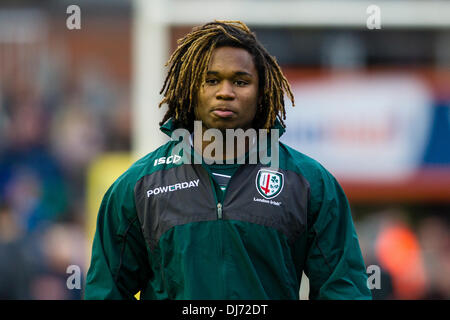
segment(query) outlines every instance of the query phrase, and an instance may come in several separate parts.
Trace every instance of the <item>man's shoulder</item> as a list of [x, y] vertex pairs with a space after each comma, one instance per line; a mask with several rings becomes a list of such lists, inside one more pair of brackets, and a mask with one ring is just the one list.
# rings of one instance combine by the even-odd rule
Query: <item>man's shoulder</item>
[[339, 192], [340, 186], [338, 182], [334, 176], [318, 161], [309, 156], [308, 156], [284, 144], [281, 147], [287, 155], [287, 163], [291, 162], [290, 167], [305, 178], [309, 185], [310, 190], [311, 212], [316, 212], [320, 206], [324, 199], [338, 199], [345, 197], [343, 192]]
[[331, 175], [327, 169], [317, 160], [287, 145], [281, 142], [280, 143], [281, 154], [284, 158], [284, 162], [287, 170], [294, 171], [304, 176], [308, 180], [313, 180], [317, 178], [321, 178], [325, 176]]

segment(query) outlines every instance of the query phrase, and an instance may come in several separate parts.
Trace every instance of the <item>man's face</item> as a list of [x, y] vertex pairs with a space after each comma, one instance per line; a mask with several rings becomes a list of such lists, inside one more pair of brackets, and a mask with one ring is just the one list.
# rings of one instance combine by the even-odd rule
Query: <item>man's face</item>
[[244, 49], [231, 47], [221, 47], [213, 50], [207, 70], [205, 82], [200, 88], [197, 99], [197, 105], [195, 109], [195, 114], [196, 120], [201, 120], [204, 129], [215, 128], [220, 130], [241, 128], [245, 130], [252, 127], [252, 123], [255, 117], [258, 103], [258, 74], [255, 66], [251, 54]]

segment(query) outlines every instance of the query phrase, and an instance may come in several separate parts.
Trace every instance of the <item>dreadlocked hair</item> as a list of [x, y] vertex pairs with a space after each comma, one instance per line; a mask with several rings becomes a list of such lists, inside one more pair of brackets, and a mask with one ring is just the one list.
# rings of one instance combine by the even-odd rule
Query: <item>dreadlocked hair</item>
[[168, 109], [160, 125], [164, 124], [169, 118], [173, 118], [176, 127], [181, 127], [192, 131], [195, 118], [194, 111], [198, 92], [205, 80], [206, 72], [213, 50], [220, 47], [228, 46], [246, 49], [252, 55], [259, 77], [259, 85], [260, 102], [253, 125], [254, 129], [270, 129], [278, 118], [284, 128], [286, 116], [284, 101], [285, 92], [294, 106], [294, 98], [289, 84], [275, 58], [271, 56], [256, 38], [255, 34], [243, 23], [239, 21], [216, 21], [198, 27], [194, 27], [190, 33], [178, 40], [178, 47], [165, 65], [170, 67], [162, 88], [160, 94], [164, 93], [164, 97], [158, 106], [160, 107], [164, 104], [168, 104]]

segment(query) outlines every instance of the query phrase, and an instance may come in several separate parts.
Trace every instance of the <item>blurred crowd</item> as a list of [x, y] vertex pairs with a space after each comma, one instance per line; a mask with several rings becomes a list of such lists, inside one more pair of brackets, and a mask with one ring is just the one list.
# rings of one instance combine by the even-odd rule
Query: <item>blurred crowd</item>
[[53, 64], [50, 69], [48, 61], [59, 57], [42, 56], [29, 72], [18, 72], [18, 66], [10, 66], [9, 71], [1, 70], [0, 85], [0, 299], [78, 299], [82, 297], [82, 290], [68, 290], [66, 282], [68, 277], [67, 268], [71, 265], [80, 266], [82, 275], [86, 273], [88, 243], [85, 234], [86, 204], [86, 173], [89, 166], [98, 156], [107, 151], [130, 151], [130, 140], [128, 88], [123, 85], [118, 85], [105, 69], [91, 64], [76, 73], [69, 72], [67, 65]]

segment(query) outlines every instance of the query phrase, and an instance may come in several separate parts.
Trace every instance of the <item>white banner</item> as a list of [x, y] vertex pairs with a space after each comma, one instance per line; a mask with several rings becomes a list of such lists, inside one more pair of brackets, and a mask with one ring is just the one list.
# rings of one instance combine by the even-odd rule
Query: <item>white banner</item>
[[398, 180], [407, 177], [416, 170], [422, 159], [427, 142], [432, 112], [430, 107], [432, 102], [431, 92], [421, 80], [412, 75], [385, 74], [381, 75], [336, 76], [317, 81], [292, 83], [292, 89], [295, 97], [296, 107], [287, 106], [286, 133], [281, 138], [282, 142], [317, 160], [336, 176], [351, 180]]

